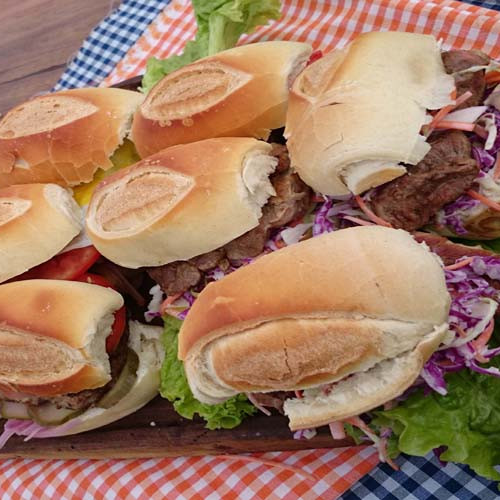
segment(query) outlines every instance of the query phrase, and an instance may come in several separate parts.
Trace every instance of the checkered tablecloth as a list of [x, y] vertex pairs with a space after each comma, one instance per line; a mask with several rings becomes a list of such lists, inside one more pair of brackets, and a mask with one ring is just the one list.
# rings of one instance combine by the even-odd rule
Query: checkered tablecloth
[[[500, 497], [495, 483], [479, 478], [466, 467], [449, 464], [443, 468], [434, 457], [400, 457], [397, 462], [401, 468], [397, 473], [385, 464], [377, 465], [377, 456], [371, 447], [350, 449], [268, 453], [253, 455], [302, 468], [318, 477], [314, 485], [292, 472], [278, 471], [263, 465], [221, 460], [215, 457], [199, 457], [170, 459], [93, 461], [89, 460], [5, 460], [0, 463], [0, 491], [2, 499], [19, 498], [53, 499], [68, 498], [197, 498], [204, 499], [235, 498], [333, 499], [340, 497], [346, 500], [362, 499], [491, 499]], [[500, 14], [476, 6], [500, 9], [500, 0], [459, 2], [451, 0], [283, 0], [283, 19], [243, 38], [242, 43], [270, 39], [288, 39], [308, 41], [316, 48], [327, 50], [346, 43], [358, 32], [380, 29], [391, 29], [433, 33], [444, 40], [444, 47], [479, 48], [500, 59]], [[143, 72], [146, 59], [151, 55], [163, 57], [180, 52], [185, 42], [194, 36], [195, 24], [188, 0], [123, 0], [120, 6], [93, 30], [55, 87], [59, 89], [95, 84], [109, 85]]]

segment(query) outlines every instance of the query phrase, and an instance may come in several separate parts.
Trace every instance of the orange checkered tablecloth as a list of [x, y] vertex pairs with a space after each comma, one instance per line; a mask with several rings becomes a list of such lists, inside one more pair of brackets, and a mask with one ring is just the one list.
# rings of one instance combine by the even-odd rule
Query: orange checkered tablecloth
[[[294, 466], [314, 475], [316, 480], [312, 482], [293, 472], [254, 463], [210, 457], [189, 457], [131, 460], [29, 460], [13, 459], [0, 462], [0, 498], [54, 499], [71, 498], [79, 499], [110, 498], [179, 498], [202, 499], [239, 498], [334, 499], [347, 490], [379, 462], [374, 448], [359, 448], [262, 453], [251, 456]], [[416, 0], [283, 0], [283, 15], [281, 19], [242, 38], [241, 43], [276, 39], [308, 41], [316, 49], [329, 50], [345, 44], [360, 32], [376, 30], [402, 30], [433, 34], [442, 39], [444, 48], [474, 48], [483, 50], [495, 58], [500, 58], [500, 13], [451, 0], [420, 1]], [[101, 85], [110, 85], [144, 72], [147, 57], [164, 57], [181, 52], [185, 42], [195, 35], [195, 21], [189, 0], [173, 0], [157, 17]]]

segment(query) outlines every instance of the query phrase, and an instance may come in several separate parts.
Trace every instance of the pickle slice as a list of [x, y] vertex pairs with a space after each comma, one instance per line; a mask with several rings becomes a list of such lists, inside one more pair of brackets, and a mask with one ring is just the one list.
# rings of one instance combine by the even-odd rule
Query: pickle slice
[[32, 418], [29, 414], [27, 405], [24, 403], [15, 402], [7, 401], [2, 401], [0, 409], [1, 417], [7, 419], [12, 419], [29, 420]]
[[46, 426], [59, 425], [80, 414], [83, 411], [64, 408], [57, 408], [54, 404], [48, 403], [37, 406], [31, 406], [27, 409], [31, 419], [41, 425]]
[[96, 404], [97, 407], [106, 409], [110, 408], [120, 401], [130, 390], [133, 386], [137, 378], [137, 371], [139, 363], [139, 359], [137, 355], [133, 350], [129, 349], [127, 355], [126, 362], [115, 384]]

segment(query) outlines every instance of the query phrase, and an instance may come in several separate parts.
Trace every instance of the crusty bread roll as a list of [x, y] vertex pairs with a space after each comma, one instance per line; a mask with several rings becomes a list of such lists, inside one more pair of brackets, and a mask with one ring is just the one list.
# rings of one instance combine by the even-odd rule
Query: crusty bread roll
[[151, 91], [134, 116], [131, 136], [141, 157], [148, 156], [170, 146], [215, 137], [247, 136], [267, 139], [270, 130], [284, 126], [289, 89], [294, 79], [305, 65], [311, 52], [311, 47], [305, 43], [279, 41], [249, 44], [224, 51], [186, 66], [164, 77]]
[[52, 280], [27, 280], [0, 285], [0, 392], [5, 398], [12, 392], [47, 397], [77, 392], [102, 386], [110, 380], [110, 366], [104, 343], [114, 320], [113, 313], [124, 304], [122, 297], [111, 289], [80, 282]]
[[63, 249], [82, 229], [81, 210], [72, 197], [70, 191], [56, 184], [23, 184], [0, 189], [0, 282], [5, 281], [22, 273], [33, 267], [46, 261]]
[[109, 260], [125, 267], [159, 266], [178, 260], [186, 260], [220, 247], [258, 225], [262, 207], [274, 191], [269, 179], [277, 164], [277, 159], [270, 155], [271, 146], [265, 142], [249, 138], [216, 138], [185, 145], [174, 146], [107, 177], [94, 192], [86, 215], [86, 228], [93, 245]]
[[292, 165], [304, 181], [319, 192], [330, 195], [358, 194], [370, 188], [384, 183], [404, 174], [406, 170], [400, 163], [417, 164], [431, 148], [419, 132], [428, 119], [426, 110], [440, 108], [451, 102], [450, 96], [455, 87], [453, 77], [446, 74], [436, 40], [431, 35], [397, 32], [372, 32], [362, 34], [345, 48], [328, 54], [305, 69], [295, 81], [291, 92], [285, 132]]
[[[415, 380], [424, 362], [437, 347], [446, 332], [450, 302], [441, 265], [437, 257], [403, 231], [374, 226], [337, 231], [302, 242], [265, 256], [206, 287], [196, 300], [181, 328], [179, 340], [179, 358], [184, 360], [187, 377], [194, 395], [202, 402], [214, 404], [240, 392], [265, 392], [311, 388], [338, 381], [349, 375], [377, 368], [383, 361], [409, 356], [394, 387], [378, 387], [369, 403], [371, 408], [401, 393]], [[326, 405], [311, 418], [319, 422], [335, 420], [335, 410]], [[359, 404], [354, 397], [351, 408], [356, 416]], [[292, 428], [303, 425], [292, 420]]]
[[37, 97], [14, 108], [6, 114], [0, 122], [0, 187], [16, 184], [34, 183], [41, 182], [72, 186], [91, 181], [96, 170], [101, 168], [106, 170], [112, 166], [109, 158], [122, 142], [130, 130], [132, 115], [143, 99], [142, 93], [112, 88], [83, 88], [49, 94]]

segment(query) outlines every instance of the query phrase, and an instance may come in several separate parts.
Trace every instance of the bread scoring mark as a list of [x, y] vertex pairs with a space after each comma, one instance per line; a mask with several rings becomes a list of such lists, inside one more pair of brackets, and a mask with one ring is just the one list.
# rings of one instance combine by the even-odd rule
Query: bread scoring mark
[[28, 200], [20, 198], [0, 198], [0, 227], [19, 217], [23, 215], [31, 208], [32, 204], [31, 200]]
[[65, 376], [69, 376], [82, 368], [85, 362], [77, 352], [64, 343], [56, 339], [42, 336], [29, 332], [15, 330], [10, 326], [4, 324], [0, 329], [0, 384], [24, 384], [31, 385], [52, 383], [59, 381]]
[[60, 95], [48, 95], [36, 98], [8, 112], [0, 122], [0, 139], [13, 139], [50, 131], [54, 129], [68, 124], [97, 112], [99, 108], [87, 101], [79, 98]]
[[192, 126], [194, 122], [190, 117], [208, 109], [221, 101], [248, 82], [252, 77], [248, 74], [234, 69], [217, 62], [204, 62], [186, 67], [164, 78], [149, 95], [141, 107], [142, 114], [149, 119], [158, 121], [163, 126], [170, 126], [173, 120], [183, 120], [183, 126]]
[[120, 179], [108, 186], [103, 192], [99, 193], [95, 216], [96, 223], [105, 232], [125, 232], [143, 229], [174, 208], [191, 190], [195, 183], [192, 177], [178, 173], [165, 167], [157, 167], [153, 170], [150, 165], [136, 170], [128, 176]]

